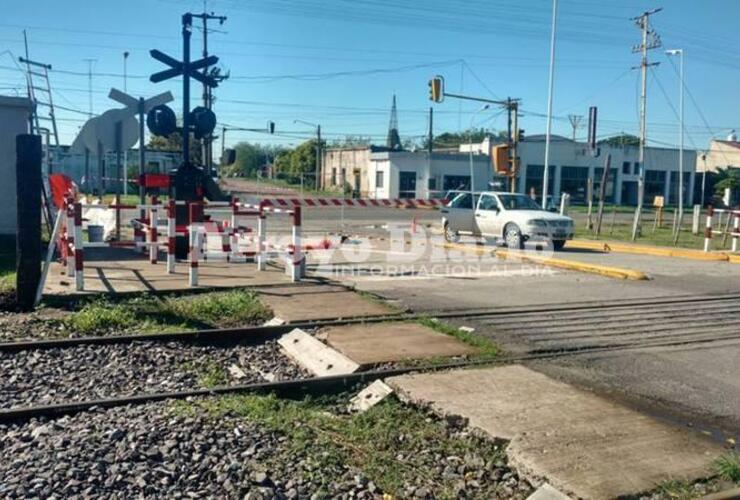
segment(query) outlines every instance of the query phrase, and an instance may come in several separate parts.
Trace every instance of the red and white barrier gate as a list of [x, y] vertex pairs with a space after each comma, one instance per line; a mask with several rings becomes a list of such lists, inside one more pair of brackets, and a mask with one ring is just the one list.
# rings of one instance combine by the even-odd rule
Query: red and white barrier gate
[[[707, 212], [704, 243], [704, 252], [710, 252], [712, 240], [714, 236], [719, 235], [730, 236], [732, 240], [731, 252], [737, 252], [740, 248], [738, 244], [740, 237], [740, 209], [716, 209], [709, 205]], [[717, 223], [717, 228], [714, 228], [715, 215], [717, 215], [720, 222], [722, 213], [726, 213], [728, 217], [732, 218], [732, 228], [722, 228], [721, 223]]]

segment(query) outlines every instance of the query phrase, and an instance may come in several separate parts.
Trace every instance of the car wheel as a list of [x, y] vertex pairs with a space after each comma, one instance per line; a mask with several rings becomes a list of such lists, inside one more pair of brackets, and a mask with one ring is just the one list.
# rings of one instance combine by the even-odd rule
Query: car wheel
[[509, 223], [505, 228], [504, 237], [506, 244], [509, 249], [523, 249], [523, 240], [520, 228], [514, 223]]
[[553, 240], [553, 246], [555, 251], [561, 251], [564, 247], [566, 243], [566, 241], [564, 240]]
[[451, 243], [456, 243], [460, 240], [460, 236], [458, 232], [453, 231], [450, 227], [448, 222], [444, 227], [444, 237], [446, 242]]

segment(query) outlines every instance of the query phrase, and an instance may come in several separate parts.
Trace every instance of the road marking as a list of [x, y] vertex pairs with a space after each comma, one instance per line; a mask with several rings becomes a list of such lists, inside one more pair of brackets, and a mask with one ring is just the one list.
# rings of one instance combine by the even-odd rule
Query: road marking
[[600, 275], [613, 278], [632, 280], [647, 280], [648, 276], [644, 273], [640, 271], [623, 268], [612, 267], [554, 258], [550, 257], [543, 257], [514, 252], [507, 250], [500, 249], [496, 251], [496, 255], [503, 258], [523, 261], [564, 269]]

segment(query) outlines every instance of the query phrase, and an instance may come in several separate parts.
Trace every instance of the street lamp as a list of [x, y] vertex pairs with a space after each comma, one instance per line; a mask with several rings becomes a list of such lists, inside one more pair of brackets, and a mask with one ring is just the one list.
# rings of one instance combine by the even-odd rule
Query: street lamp
[[550, 51], [549, 80], [548, 85], [548, 102], [546, 132], [545, 153], [543, 173], [543, 186], [542, 205], [544, 209], [547, 209], [548, 178], [550, 150], [552, 119], [553, 96], [554, 76], [554, 63], [555, 55], [556, 33], [557, 5], [557, 0], [553, 0]]
[[680, 229], [683, 216], [684, 202], [683, 196], [684, 182], [684, 170], [683, 166], [684, 154], [684, 53], [683, 49], [674, 49], [665, 51], [668, 56], [674, 56], [678, 54], [680, 67], [679, 72], [680, 99], [679, 110], [680, 131], [679, 154], [679, 177], [678, 200], [679, 207], [678, 209], [677, 224], [674, 230], [674, 241], [677, 240]]
[[468, 133], [469, 145], [469, 158], [470, 180], [471, 205], [474, 210], [475, 209], [474, 186], [474, 175], [473, 152], [473, 144], [472, 139], [473, 127], [473, 123], [476, 116], [480, 113], [490, 108], [490, 104], [486, 104], [474, 112], [471, 118], [470, 125]]
[[[318, 190], [320, 189], [321, 169], [321, 124], [316, 124], [299, 119], [295, 119], [293, 124], [299, 123], [307, 125], [315, 128], [317, 136], [316, 152], [315, 179], [315, 189]], [[344, 185], [345, 179], [342, 179], [343, 184], [342, 189], [344, 189]]]

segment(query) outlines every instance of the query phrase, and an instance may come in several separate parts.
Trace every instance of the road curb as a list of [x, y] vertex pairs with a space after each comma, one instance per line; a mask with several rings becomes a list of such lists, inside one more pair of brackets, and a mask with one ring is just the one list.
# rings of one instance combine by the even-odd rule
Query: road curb
[[661, 247], [648, 245], [632, 244], [608, 241], [571, 240], [566, 243], [566, 248], [594, 250], [598, 251], [607, 252], [628, 253], [632, 254], [679, 258], [707, 261], [728, 261], [728, 256], [726, 253], [712, 252], [704, 252], [700, 250]]
[[513, 253], [507, 250], [497, 250], [494, 255], [504, 258], [518, 259], [525, 262], [534, 263], [557, 268], [595, 274], [618, 279], [642, 281], [649, 279], [647, 274], [636, 270], [591, 264], [555, 258], [534, 256]]
[[486, 246], [478, 245], [472, 246], [463, 244], [451, 243], [447, 243], [440, 245], [436, 245], [447, 249], [459, 250], [481, 256], [486, 255], [494, 255], [502, 258], [517, 259], [522, 261], [563, 269], [596, 274], [612, 278], [641, 281], [649, 279], [648, 275], [641, 271], [636, 270], [591, 264], [561, 259], [533, 256], [517, 253], [515, 254], [503, 249], [486, 249]]

